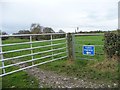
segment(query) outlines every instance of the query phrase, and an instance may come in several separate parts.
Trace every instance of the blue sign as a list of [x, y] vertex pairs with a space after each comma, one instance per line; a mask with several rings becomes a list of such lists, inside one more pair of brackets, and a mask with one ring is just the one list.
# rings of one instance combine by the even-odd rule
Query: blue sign
[[95, 54], [95, 47], [92, 45], [84, 45], [83, 48], [83, 55], [89, 55], [94, 56]]

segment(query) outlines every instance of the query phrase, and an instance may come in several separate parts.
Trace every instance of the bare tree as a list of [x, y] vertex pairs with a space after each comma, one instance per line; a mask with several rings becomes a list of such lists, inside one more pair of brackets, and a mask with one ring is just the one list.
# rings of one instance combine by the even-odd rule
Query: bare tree
[[[39, 24], [35, 23], [34, 23], [32, 24], [31, 25], [30, 30], [32, 34], [41, 34], [42, 32], [42, 30], [41, 32], [42, 28]], [[33, 36], [33, 39], [38, 40], [40, 39], [40, 36]]]
[[32, 34], [38, 34], [42, 33], [41, 30], [41, 26], [38, 24], [36, 23], [32, 23], [34, 24], [31, 24], [30, 30]]

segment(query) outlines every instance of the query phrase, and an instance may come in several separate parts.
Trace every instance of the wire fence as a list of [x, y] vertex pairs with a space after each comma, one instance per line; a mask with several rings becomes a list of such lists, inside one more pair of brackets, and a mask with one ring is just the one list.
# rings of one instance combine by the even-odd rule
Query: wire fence
[[[81, 60], [96, 60], [97, 59], [98, 60], [103, 58], [104, 56], [104, 49], [103, 51], [104, 43], [104, 36], [103, 38], [104, 34], [74, 34], [73, 37], [74, 40], [73, 41], [74, 45], [73, 43], [74, 47], [74, 51], [73, 51], [75, 55], [74, 58]], [[93, 56], [91, 55], [84, 55], [84, 48], [83, 47], [86, 46], [93, 46], [94, 48], [94, 55]]]

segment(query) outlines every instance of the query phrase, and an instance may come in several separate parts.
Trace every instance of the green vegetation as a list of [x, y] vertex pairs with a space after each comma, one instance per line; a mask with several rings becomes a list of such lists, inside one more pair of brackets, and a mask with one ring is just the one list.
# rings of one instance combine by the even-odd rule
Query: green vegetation
[[[82, 79], [86, 79], [92, 81], [96, 83], [100, 83], [105, 82], [103, 83], [110, 84], [117, 83], [118, 81], [118, 62], [115, 60], [110, 60], [112, 61], [107, 60], [106, 56], [105, 56], [103, 47], [105, 46], [95, 46], [95, 56], [87, 56], [82, 54], [82, 46], [85, 45], [103, 45], [104, 43], [103, 38], [104, 40], [103, 36], [82, 36], [78, 37], [75, 37], [75, 42], [77, 45], [75, 47], [76, 51], [79, 51], [77, 52], [76, 52], [76, 56], [77, 56], [75, 61], [70, 61], [64, 60], [58, 61], [51, 63], [40, 66], [39, 67], [44, 69], [46, 70], [50, 70], [54, 71], [58, 73], [60, 73], [71, 76], [75, 76]], [[84, 58], [87, 58], [87, 60], [82, 59]], [[89, 60], [89, 59], [93, 59], [94, 60]]]
[[[38, 84], [39, 85], [37, 80], [33, 77], [28, 75], [26, 72], [23, 71], [9, 75], [3, 77], [2, 80], [2, 88], [38, 88]], [[3, 41], [4, 44], [8, 43], [6, 44], [12, 43], [25, 42], [29, 40], [19, 39], [11, 38], [11, 39]], [[21, 48], [26, 48], [29, 46], [25, 45], [22, 47], [19, 45], [15, 47], [13, 46], [9, 47], [7, 46], [3, 48], [3, 51], [16, 50], [14, 49]], [[15, 56], [19, 55], [17, 54], [19, 53], [12, 53], [8, 54], [5, 54], [5, 57], [9, 58]], [[15, 70], [19, 68], [20, 67], [15, 66], [17, 67], [14, 66], [14, 67], [7, 68], [6, 71], [7, 72]], [[7, 61], [6, 60], [5, 65], [7, 65], [12, 64], [11, 60]], [[24, 54], [26, 54], [26, 52], [21, 53]]]
[[[80, 37], [76, 37], [75, 40], [76, 46], [75, 47], [77, 59], [84, 58], [93, 59], [98, 61], [98, 60], [102, 61], [100, 60], [104, 60], [105, 56], [104, 58], [104, 50], [103, 49], [104, 45], [103, 47], [104, 41], [103, 40], [103, 36], [78, 36]], [[82, 49], [83, 45], [95, 45], [95, 55], [94, 56], [90, 56], [84, 55], [82, 53]]]
[[83, 80], [87, 80], [92, 82], [99, 83], [110, 84], [117, 83], [118, 78], [117, 69], [117, 62], [111, 62], [113, 61], [108, 62], [106, 61], [102, 62], [88, 61], [83, 61], [77, 60], [73, 62], [70, 62], [65, 60], [62, 60], [54, 62], [39, 66], [39, 67], [44, 69], [46, 70], [50, 70], [55, 71], [55, 72], [60, 74], [65, 75], [81, 78]]
[[[13, 87], [17, 88], [15, 87], [19, 88], [23, 87], [24, 89], [24, 87], [28, 88], [37, 88], [38, 86], [38, 81], [34, 80], [36, 79], [31, 76], [29, 76], [25, 73], [27, 72], [20, 71], [22, 72], [19, 72], [3, 77], [3, 88], [8, 88], [9, 86], [9, 88]], [[52, 44], [60, 43], [64, 43], [63, 44], [52, 47], [48, 46], [50, 47], [38, 48], [33, 50], [33, 53], [37, 53], [38, 52], [47, 50], [51, 50], [51, 48], [53, 49], [65, 47], [66, 43], [65, 45], [65, 40], [61, 40], [57, 41], [53, 41]], [[23, 44], [25, 45], [21, 45], [7, 46], [3, 47], [3, 52], [13, 50], [23, 49], [26, 48], [30, 48], [30, 45], [28, 44]], [[30, 54], [31, 54], [31, 51], [29, 50], [24, 50], [26, 51], [14, 52], [13, 52], [5, 54], [4, 55], [5, 58], [9, 58], [23, 55]], [[8, 40], [4, 40], [3, 43], [4, 44], [18, 43], [25, 42], [29, 42], [28, 39], [11, 38], [10, 38]], [[6, 66], [14, 63], [12, 61], [14, 60], [18, 62], [24, 61], [31, 60], [32, 57], [30, 56], [26, 56], [28, 57], [23, 57], [19, 59], [16, 59], [5, 61], [5, 63]], [[51, 45], [51, 42], [41, 42], [37, 43], [33, 43], [32, 46], [32, 47], [36, 47], [48, 45]], [[46, 53], [42, 53], [41, 55], [41, 53], [37, 55], [34, 55], [33, 58], [39, 58], [47, 55], [51, 55], [52, 53], [52, 52], [48, 52]], [[47, 58], [34, 61], [34, 64], [37, 64], [44, 61], [51, 60], [52, 60], [52, 57], [49, 57]], [[6, 73], [12, 71], [19, 69], [19, 67], [17, 67], [13, 66], [5, 69], [6, 71]], [[66, 51], [66, 49], [61, 50], [53, 51], [53, 54], [54, 54]], [[64, 53], [60, 55], [53, 56], [53, 58], [59, 58], [61, 56], [65, 55]], [[26, 64], [31, 65], [32, 65], [32, 62], [30, 62]], [[31, 84], [31, 81], [35, 83]], [[14, 83], [10, 83], [11, 82], [12, 82]], [[13, 81], [14, 78], [14, 82]], [[7, 83], [4, 83], [5, 82]], [[24, 83], [24, 86], [23, 85]]]
[[39, 86], [38, 82], [39, 83], [34, 77], [28, 75], [26, 72], [22, 71], [23, 72], [19, 72], [9, 75], [8, 75], [4, 77], [3, 76], [2, 84], [2, 88], [38, 88]]
[[[63, 43], [62, 45], [57, 45], [53, 47], [49, 46], [49, 47], [38, 48], [33, 50], [33, 53], [36, 53], [44, 51], [51, 50], [51, 47], [53, 49], [65, 47], [66, 44], [64, 44], [65, 42], [65, 40], [61, 40], [57, 41], [53, 41], [52, 44]], [[25, 45], [21, 45], [7, 46], [3, 47], [3, 51], [18, 50], [19, 49], [30, 48], [30, 45], [28, 44], [23, 44]], [[31, 50], [24, 50], [26, 51], [15, 52], [4, 54], [4, 57], [8, 58], [13, 57], [24, 55], [29, 54], [31, 54]], [[62, 49], [64, 50], [59, 50], [51, 52], [43, 53], [38, 54], [33, 56], [33, 58], [37, 58], [44, 57], [44, 56], [58, 53], [66, 51], [66, 49]], [[12, 38], [8, 40], [6, 40], [2, 43], [6, 44], [13, 43], [30, 42], [26, 39], [20, 39]], [[36, 47], [48, 45], [52, 45], [51, 44], [50, 40], [49, 42], [44, 42], [34, 43], [33, 42], [32, 47]], [[32, 57], [30, 56], [25, 56], [27, 57], [23, 57], [16, 61], [24, 61], [31, 60]], [[35, 64], [45, 61], [52, 59], [52, 57], [51, 57], [41, 60], [34, 61]], [[61, 54], [61, 55], [53, 56], [53, 58], [58, 57], [60, 57], [62, 55], [62, 56], [65, 54]], [[7, 65], [11, 63], [9, 61], [5, 61], [5, 65]], [[31, 62], [27, 64], [31, 65], [33, 63]]]
[[104, 35], [105, 39], [105, 44], [104, 42], [105, 46], [105, 51], [109, 58], [113, 58], [115, 55], [116, 58], [119, 57], [118, 59], [120, 59], [120, 34], [116, 33], [112, 33], [109, 32], [105, 33], [105, 37]]
[[[111, 84], [112, 83], [117, 83], [118, 77], [117, 68], [118, 70], [117, 61], [114, 60], [108, 61], [105, 56], [103, 50], [103, 46], [95, 46], [95, 50], [96, 52], [95, 56], [86, 56], [82, 55], [82, 45], [102, 45], [104, 44], [102, 36], [80, 36], [82, 37], [77, 37], [76, 36], [75, 41], [78, 45], [75, 47], [77, 51], [80, 51], [75, 54], [80, 58], [77, 57], [75, 61], [69, 61], [66, 59], [57, 61], [39, 66], [39, 68], [41, 68], [47, 70], [51, 70], [64, 75], [75, 76], [79, 78], [86, 79], [92, 81], [96, 83], [100, 83], [102, 82]], [[22, 82], [23, 81], [25, 82], [22, 83], [26, 83], [25, 86], [28, 87], [32, 87], [30, 86], [26, 86], [29, 84], [25, 81], [29, 80], [29, 76], [27, 75], [23, 72], [18, 72], [20, 73], [14, 73], [14, 74], [3, 77], [3, 87], [10, 87], [12, 86], [21, 87], [23, 86], [19, 86]], [[26, 44], [27, 45], [23, 45], [9, 46], [9, 47], [7, 46], [3, 48], [3, 51], [7, 51], [11, 50], [28, 48], [31, 46]], [[27, 39], [23, 39], [9, 38], [8, 40], [4, 40], [3, 43], [6, 44], [11, 43], [28, 42], [28, 40]], [[31, 53], [31, 51], [21, 51], [23, 52], [18, 52], [6, 54], [4, 55], [7, 59], [8, 58], [15, 56], [18, 56]], [[33, 47], [40, 46], [50, 45], [52, 43], [50, 42], [46, 42], [42, 43], [35, 43], [34, 42]], [[47, 50], [51, 50], [51, 46], [46, 48], [41, 48], [33, 50], [34, 53]], [[39, 58], [47, 55], [51, 55], [53, 53], [49, 52], [48, 53], [38, 54], [40, 55], [35, 55], [34, 58]], [[53, 59], [52, 58], [51, 56], [50, 58], [48, 58], [40, 60], [33, 62], [36, 63], [34, 64]], [[30, 60], [31, 58], [31, 56], [26, 56], [28, 57], [21, 58], [18, 60], [19, 62], [23, 60]], [[18, 68], [19, 67], [13, 68], [15, 67], [11, 67], [6, 69], [7, 72], [12, 70], [14, 70]], [[64, 43], [65, 41], [66, 40], [61, 40], [59, 41], [54, 41], [53, 44], [60, 43]], [[65, 46], [65, 44], [57, 46], [53, 47], [52, 47], [53, 49], [57, 48], [61, 48]], [[53, 54], [66, 51], [66, 49], [64, 49], [62, 50], [54, 51]], [[8, 65], [13, 62], [6, 61], [4, 65]], [[18, 77], [19, 79], [16, 78], [12, 84], [11, 86], [11, 83], [13, 79], [12, 77]], [[85, 60], [79, 59], [82, 58], [95, 59], [93, 60]], [[66, 54], [63, 54], [55, 56], [53, 58], [59, 57], [64, 55]], [[27, 64], [30, 65], [33, 63], [31, 62]], [[19, 84], [19, 80], [21, 79], [21, 82]], [[26, 78], [27, 79], [24, 81], [24, 80], [25, 76]], [[38, 84], [35, 84], [35, 88], [37, 85]], [[19, 74], [22, 73], [26, 75]], [[5, 86], [4, 83], [4, 82], [6, 82]], [[91, 40], [93, 41], [90, 41]]]

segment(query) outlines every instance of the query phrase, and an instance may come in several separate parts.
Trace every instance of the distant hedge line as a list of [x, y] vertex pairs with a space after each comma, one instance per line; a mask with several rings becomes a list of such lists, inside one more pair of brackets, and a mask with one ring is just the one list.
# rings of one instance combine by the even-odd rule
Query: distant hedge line
[[[49, 35], [42, 35], [38, 36], [32, 36], [32, 39], [35, 40], [39, 41], [40, 40], [50, 40], [51, 38], [51, 36]], [[65, 34], [54, 34], [56, 35], [52, 35], [53, 40], [54, 39], [59, 38], [64, 38], [65, 36]], [[30, 39], [30, 37], [28, 36], [18, 36], [20, 37], [16, 37], [14, 38], [26, 39]]]
[[[51, 38], [51, 36], [49, 35], [42, 35], [38, 36], [32, 36], [32, 39], [35, 40], [39, 41], [40, 40], [50, 40]], [[66, 34], [61, 34], [57, 33], [59, 34], [52, 35], [53, 40], [54, 39], [61, 38], [65, 38]], [[30, 37], [28, 36], [22, 36], [16, 37], [12, 36], [15, 38], [24, 39], [30, 39]], [[3, 40], [9, 39], [9, 37], [2, 37], [2, 41]]]

